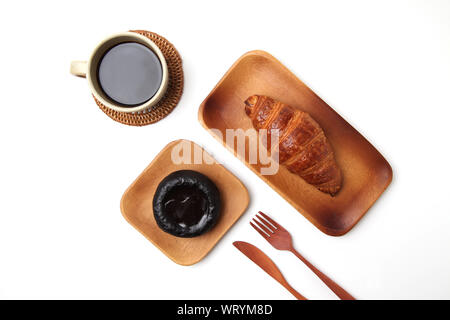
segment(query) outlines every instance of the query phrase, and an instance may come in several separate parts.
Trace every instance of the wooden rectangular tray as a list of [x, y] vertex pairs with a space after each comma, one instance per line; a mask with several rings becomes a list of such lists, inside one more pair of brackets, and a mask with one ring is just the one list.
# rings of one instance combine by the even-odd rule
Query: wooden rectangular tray
[[[319, 191], [298, 176], [289, 172], [283, 165], [275, 175], [260, 175], [261, 163], [252, 164], [245, 158], [240, 157], [245, 164], [325, 234], [336, 236], [342, 235], [349, 231], [362, 217], [392, 181], [392, 170], [389, 164], [384, 158], [368, 141], [290, 71], [271, 55], [263, 51], [252, 51], [243, 55], [228, 71], [199, 107], [199, 121], [208, 131], [237, 156], [236, 143], [234, 148], [224, 140], [226, 129], [249, 129], [254, 127], [244, 111], [244, 101], [253, 94], [266, 95], [309, 113], [322, 127], [333, 148], [337, 162], [343, 173], [343, 187], [334, 198]], [[250, 141], [251, 137], [247, 141], [247, 146]]]
[[[125, 192], [121, 201], [121, 210], [125, 219], [173, 261], [182, 265], [192, 265], [204, 258], [207, 254], [239, 218], [245, 211], [249, 202], [248, 192], [242, 182], [224, 167], [216, 162], [204, 149], [189, 140], [177, 140], [170, 143], [162, 150], [142, 173]], [[172, 172], [185, 169], [194, 170], [204, 174], [214, 182], [219, 190], [221, 199], [222, 207], [219, 219], [215, 226], [209, 231], [202, 235], [191, 238], [182, 238], [174, 236], [163, 231], [158, 227], [153, 212], [153, 196], [161, 180]], [[173, 163], [171, 155], [173, 149], [181, 143], [186, 143], [191, 149], [190, 155], [191, 159], [190, 163]], [[195, 159], [195, 150], [199, 151], [203, 158], [201, 162]]]

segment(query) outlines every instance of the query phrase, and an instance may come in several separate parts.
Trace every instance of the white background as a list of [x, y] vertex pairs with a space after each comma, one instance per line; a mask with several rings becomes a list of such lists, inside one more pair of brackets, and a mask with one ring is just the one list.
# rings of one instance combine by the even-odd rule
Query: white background
[[[450, 298], [449, 116], [450, 98], [450, 1], [126, 1], [3, 1], [0, 6], [1, 61], [0, 172], [0, 298], [32, 298], [257, 299], [292, 299], [289, 293], [232, 246], [234, 240], [249, 241], [262, 249], [275, 261], [294, 288], [311, 299], [335, 299], [334, 295], [292, 254], [274, 249], [247, 224], [258, 209], [268, 212], [291, 231], [298, 250], [359, 299], [385, 299]], [[324, 235], [208, 134], [197, 121], [197, 110], [202, 101], [234, 61], [245, 52], [254, 49], [265, 50], [277, 57], [380, 150], [393, 167], [394, 182], [356, 227], [346, 235], [338, 238]], [[243, 181], [250, 191], [251, 203], [247, 211], [204, 260], [190, 268], [176, 265], [126, 222], [119, 211], [119, 201], [126, 188], [168, 142], [180, 138], [190, 139], [202, 145]], [[171, 41], [182, 55], [185, 74], [184, 96], [172, 114], [159, 123], [141, 128], [124, 126], [111, 120], [96, 107], [85, 80], [69, 75], [70, 60], [86, 59], [98, 41], [110, 34], [131, 29], [147, 29], [161, 34]]]

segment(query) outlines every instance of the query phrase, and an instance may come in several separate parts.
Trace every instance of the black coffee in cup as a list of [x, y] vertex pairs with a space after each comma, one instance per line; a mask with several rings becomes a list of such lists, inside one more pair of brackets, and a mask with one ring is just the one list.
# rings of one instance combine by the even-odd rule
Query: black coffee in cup
[[155, 95], [161, 85], [163, 75], [161, 62], [153, 51], [144, 45], [134, 42], [125, 42], [117, 45], [109, 49], [102, 58], [98, 66], [98, 81], [103, 91], [111, 100], [122, 105], [131, 107], [145, 103]]

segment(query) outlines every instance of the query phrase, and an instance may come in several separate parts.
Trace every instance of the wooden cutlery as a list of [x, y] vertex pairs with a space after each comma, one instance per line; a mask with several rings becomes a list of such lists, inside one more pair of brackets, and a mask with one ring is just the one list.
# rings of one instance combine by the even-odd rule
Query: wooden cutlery
[[279, 250], [286, 250], [291, 252], [294, 254], [307, 266], [342, 300], [355, 300], [355, 298], [331, 279], [319, 270], [299, 253], [293, 248], [292, 238], [289, 232], [276, 222], [265, 214], [259, 211], [260, 216], [256, 215], [258, 219], [252, 218], [254, 223], [250, 222], [251, 226], [265, 239], [275, 248]]
[[290, 286], [284, 277], [281, 272], [275, 264], [266, 254], [256, 247], [246, 242], [241, 241], [237, 241], [232, 244], [251, 260], [282, 285], [292, 294], [299, 300], [305, 300], [307, 299]]

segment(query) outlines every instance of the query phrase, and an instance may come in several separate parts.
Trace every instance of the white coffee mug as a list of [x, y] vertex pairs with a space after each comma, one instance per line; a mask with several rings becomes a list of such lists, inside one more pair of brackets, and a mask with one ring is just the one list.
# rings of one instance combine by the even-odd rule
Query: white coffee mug
[[[166, 61], [161, 51], [155, 43], [148, 38], [135, 32], [124, 32], [110, 36], [99, 43], [93, 51], [88, 61], [72, 61], [70, 72], [74, 75], [87, 78], [88, 84], [92, 93], [97, 100], [107, 107], [116, 111], [129, 113], [142, 111], [150, 108], [157, 104], [162, 98], [167, 90], [168, 82], [168, 70]], [[154, 52], [158, 58], [162, 68], [162, 78], [160, 86], [156, 93], [147, 101], [141, 104], [132, 107], [123, 105], [113, 100], [105, 94], [100, 85], [98, 77], [98, 68], [101, 61], [106, 52], [113, 47], [119, 44], [133, 42], [141, 44], [145, 46]]]

